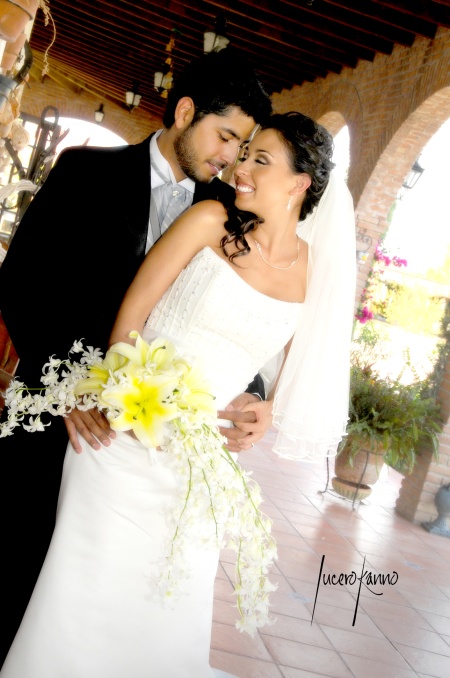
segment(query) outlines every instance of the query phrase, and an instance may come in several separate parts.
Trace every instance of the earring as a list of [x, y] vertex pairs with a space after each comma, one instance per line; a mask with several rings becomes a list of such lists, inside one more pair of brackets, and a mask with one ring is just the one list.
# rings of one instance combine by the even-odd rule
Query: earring
[[292, 196], [290, 196], [289, 199], [286, 209], [288, 210], [286, 211], [290, 211], [291, 207]]

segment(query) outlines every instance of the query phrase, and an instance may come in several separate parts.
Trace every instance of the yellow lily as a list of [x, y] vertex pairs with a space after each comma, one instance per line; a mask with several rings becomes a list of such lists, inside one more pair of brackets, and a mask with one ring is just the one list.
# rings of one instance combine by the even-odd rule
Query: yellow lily
[[137, 339], [134, 346], [125, 342], [119, 342], [110, 347], [109, 352], [117, 353], [125, 357], [131, 362], [138, 366], [144, 367], [150, 364], [153, 369], [173, 371], [173, 363], [176, 352], [175, 346], [169, 341], [159, 337], [149, 344], [141, 337], [137, 331], [133, 331], [129, 334], [130, 338]]
[[130, 370], [127, 382], [106, 388], [102, 394], [102, 399], [105, 403], [121, 410], [120, 414], [110, 419], [110, 425], [114, 430], [125, 431], [132, 430], [140, 442], [147, 447], [157, 447], [163, 442], [165, 430], [164, 424], [177, 416], [177, 407], [173, 400], [173, 393], [177, 385], [177, 379], [166, 375], [146, 376], [144, 380], [138, 370], [133, 375]]
[[124, 367], [128, 360], [121, 355], [114, 353], [108, 351], [102, 362], [93, 364], [89, 368], [88, 377], [79, 381], [75, 387], [75, 393], [77, 396], [87, 394], [87, 393], [100, 395], [107, 383], [109, 378], [118, 370]]
[[186, 369], [185, 373], [182, 378], [179, 385], [179, 389], [180, 407], [190, 409], [195, 412], [201, 412], [216, 415], [216, 408], [214, 404], [215, 397], [211, 394], [209, 384], [204, 378], [202, 371], [198, 365], [194, 364]]

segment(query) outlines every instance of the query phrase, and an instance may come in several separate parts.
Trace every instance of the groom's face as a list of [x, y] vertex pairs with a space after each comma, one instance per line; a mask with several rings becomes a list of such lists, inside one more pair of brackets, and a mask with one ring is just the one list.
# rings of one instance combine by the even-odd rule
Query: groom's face
[[255, 120], [243, 113], [240, 108], [234, 107], [226, 110], [223, 115], [209, 114], [194, 124], [190, 123], [179, 135], [174, 144], [177, 160], [184, 173], [193, 180], [204, 182], [209, 182], [223, 170], [227, 167], [234, 164], [242, 144], [249, 139], [255, 126]]

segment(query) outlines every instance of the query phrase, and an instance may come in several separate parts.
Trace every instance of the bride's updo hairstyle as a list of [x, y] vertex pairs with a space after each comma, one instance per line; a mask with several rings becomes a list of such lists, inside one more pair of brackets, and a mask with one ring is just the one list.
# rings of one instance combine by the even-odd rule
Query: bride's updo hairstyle
[[[323, 127], [307, 116], [299, 112], [292, 111], [284, 114], [272, 114], [266, 124], [261, 125], [260, 130], [272, 129], [276, 131], [280, 139], [286, 148], [288, 161], [294, 173], [306, 173], [311, 179], [311, 184], [306, 191], [299, 215], [299, 221], [303, 221], [312, 211], [319, 201], [328, 184], [330, 173], [335, 165], [331, 160], [333, 152], [333, 139], [330, 133]], [[250, 212], [239, 210], [233, 203], [226, 206], [228, 217], [225, 227], [229, 234], [222, 239], [221, 246], [226, 254], [226, 244], [235, 243], [238, 251], [228, 257], [231, 261], [236, 257], [248, 254], [250, 249], [245, 236], [265, 220]]]
[[298, 112], [290, 112], [283, 114], [275, 114], [271, 116], [267, 124], [259, 129], [272, 129], [276, 131], [280, 139], [285, 145], [288, 151], [287, 157], [293, 173], [306, 173], [311, 179], [311, 185], [307, 190], [301, 208], [299, 220], [303, 221], [311, 212], [322, 196], [328, 183], [331, 171], [335, 165], [332, 161], [334, 147], [332, 135], [323, 127], [310, 118]]

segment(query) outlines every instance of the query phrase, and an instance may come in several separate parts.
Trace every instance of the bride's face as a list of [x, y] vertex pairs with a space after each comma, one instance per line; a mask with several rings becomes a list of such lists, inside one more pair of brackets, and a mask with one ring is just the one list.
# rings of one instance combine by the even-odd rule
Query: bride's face
[[288, 150], [276, 131], [272, 129], [267, 129], [258, 133], [250, 143], [240, 163], [234, 172], [234, 176], [236, 188], [236, 204], [239, 209], [248, 210], [262, 216], [270, 207], [272, 211], [277, 208], [286, 212], [287, 205], [296, 185], [299, 175], [293, 172], [289, 161]]

